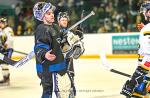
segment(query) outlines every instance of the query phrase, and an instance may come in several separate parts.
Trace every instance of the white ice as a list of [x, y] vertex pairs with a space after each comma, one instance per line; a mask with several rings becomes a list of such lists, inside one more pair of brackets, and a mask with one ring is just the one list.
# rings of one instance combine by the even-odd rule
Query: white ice
[[[77, 97], [75, 98], [125, 98], [125, 96], [121, 95], [120, 94], [121, 89], [126, 80], [129, 79], [129, 78], [110, 72], [103, 67], [100, 60], [98, 59], [80, 59], [78, 60], [74, 60], [75, 74], [75, 83], [77, 90]], [[10, 86], [0, 86], [0, 98], [40, 98], [42, 93], [42, 88], [40, 85], [40, 81], [37, 76], [36, 73], [35, 64], [35, 60], [33, 59], [21, 67], [19, 68], [15, 68], [10, 66], [11, 78], [11, 82]], [[131, 74], [133, 73], [137, 65], [137, 59], [108, 59], [108, 64], [114, 65], [113, 66], [113, 68], [117, 70], [122, 71], [126, 73]]]

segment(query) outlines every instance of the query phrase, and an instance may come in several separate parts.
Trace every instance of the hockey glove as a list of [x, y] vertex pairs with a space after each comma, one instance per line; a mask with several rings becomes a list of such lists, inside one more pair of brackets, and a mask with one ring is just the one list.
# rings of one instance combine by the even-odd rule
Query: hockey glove
[[148, 70], [145, 69], [140, 66], [139, 65], [133, 74], [132, 78], [130, 79], [132, 80], [127, 80], [122, 89], [121, 94], [125, 95], [126, 96], [132, 96], [133, 93], [135, 89], [138, 85], [142, 83], [145, 75], [148, 74]]
[[141, 30], [145, 25], [142, 23], [141, 23], [137, 24], [138, 31], [139, 30]]
[[82, 29], [78, 27], [74, 34], [79, 36], [79, 38], [83, 39], [83, 30]]

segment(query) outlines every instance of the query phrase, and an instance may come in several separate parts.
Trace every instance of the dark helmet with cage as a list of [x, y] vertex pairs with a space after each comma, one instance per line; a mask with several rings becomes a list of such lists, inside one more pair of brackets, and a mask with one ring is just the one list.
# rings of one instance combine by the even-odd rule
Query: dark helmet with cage
[[59, 12], [58, 16], [57, 17], [57, 21], [58, 21], [62, 18], [67, 18], [68, 21], [70, 21], [70, 20], [69, 16], [67, 12]]
[[150, 21], [150, 14], [148, 14], [148, 12], [150, 9], [150, 1], [145, 1], [145, 2], [141, 4], [140, 9], [140, 13], [142, 13], [144, 15], [145, 19], [145, 20]]
[[47, 11], [51, 9], [53, 12], [56, 8], [56, 7], [50, 3], [43, 2], [39, 2], [35, 4], [33, 8], [33, 12], [34, 16], [37, 20], [42, 21], [44, 15]]
[[8, 21], [6, 17], [1, 17], [0, 20], [0, 28], [4, 28], [8, 26]]
[[3, 23], [7, 24], [7, 18], [5, 17], [1, 17], [0, 20], [1, 23]]

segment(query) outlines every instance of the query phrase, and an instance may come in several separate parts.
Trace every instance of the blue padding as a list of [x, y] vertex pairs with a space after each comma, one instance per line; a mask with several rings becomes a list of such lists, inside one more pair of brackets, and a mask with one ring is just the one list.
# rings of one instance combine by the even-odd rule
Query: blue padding
[[51, 72], [55, 72], [63, 70], [67, 68], [66, 61], [64, 61], [62, 62], [57, 64], [53, 64], [49, 66], [49, 71]]
[[41, 43], [39, 43], [34, 46], [34, 51], [35, 51], [40, 48], [43, 48], [47, 50], [50, 50], [51, 48], [49, 45]]
[[36, 68], [38, 73], [42, 73], [43, 71], [43, 66], [40, 64], [36, 64]]
[[8, 57], [11, 58], [13, 51], [13, 50], [14, 49], [11, 48], [7, 49], [8, 53]]
[[[67, 66], [66, 61], [64, 61], [58, 64], [53, 64], [49, 66], [49, 72], [55, 72], [63, 70], [67, 68]], [[43, 71], [43, 65], [39, 64], [36, 64], [36, 69], [38, 73], [42, 73]]]

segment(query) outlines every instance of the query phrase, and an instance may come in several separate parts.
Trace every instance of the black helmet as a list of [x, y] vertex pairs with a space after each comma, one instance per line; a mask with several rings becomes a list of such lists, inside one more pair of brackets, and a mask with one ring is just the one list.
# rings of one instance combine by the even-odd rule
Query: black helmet
[[57, 21], [58, 21], [62, 18], [67, 18], [68, 21], [70, 21], [70, 20], [69, 16], [67, 12], [59, 12], [58, 16], [57, 17]]
[[0, 20], [1, 23], [7, 23], [7, 18], [3, 17], [1, 17]]

